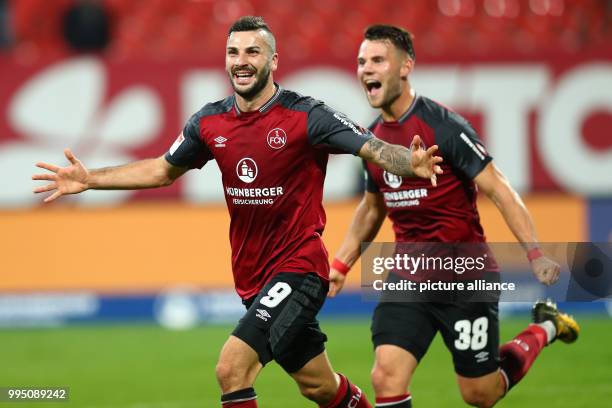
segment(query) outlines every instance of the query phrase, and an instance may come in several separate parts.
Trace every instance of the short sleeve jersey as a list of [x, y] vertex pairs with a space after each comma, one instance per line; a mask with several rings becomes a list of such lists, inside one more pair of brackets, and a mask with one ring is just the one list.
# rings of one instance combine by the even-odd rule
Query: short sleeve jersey
[[420, 135], [426, 147], [437, 144], [443, 160], [442, 167], [444, 174], [438, 176], [437, 187], [432, 187], [429, 180], [397, 176], [369, 163], [364, 163], [367, 192], [381, 192], [398, 242], [485, 242], [485, 236], [481, 225], [476, 203], [477, 189], [473, 180], [492, 159], [483, 145], [479, 137], [469, 123], [460, 115], [425, 97], [417, 96], [408, 111], [396, 122], [384, 122], [380, 117], [369, 127], [377, 137], [390, 143], [409, 146], [415, 135]]
[[305, 97], [277, 86], [275, 95], [256, 112], [240, 112], [233, 96], [207, 105], [189, 119], [182, 133], [166, 154], [166, 160], [177, 167], [200, 168], [209, 160], [216, 160], [221, 171], [225, 197], [230, 216], [230, 240], [232, 251], [232, 266], [237, 293], [245, 300], [255, 296], [270, 278], [280, 272], [315, 273], [327, 280], [329, 274], [328, 255], [321, 238], [326, 220], [322, 204], [323, 186], [329, 152], [358, 153], [365, 142], [372, 137], [370, 131], [357, 125], [340, 113], [313, 98]]

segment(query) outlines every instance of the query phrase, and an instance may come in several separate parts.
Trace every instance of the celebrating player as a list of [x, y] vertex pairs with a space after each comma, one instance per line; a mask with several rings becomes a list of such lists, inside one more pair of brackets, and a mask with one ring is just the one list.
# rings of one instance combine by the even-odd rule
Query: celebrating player
[[[445, 174], [438, 178], [438, 188], [432, 189], [420, 180], [395, 174], [365, 162], [366, 192], [357, 209], [347, 235], [332, 264], [329, 296], [335, 296], [343, 286], [347, 272], [360, 256], [360, 244], [374, 239], [387, 213], [392, 222], [397, 242], [486, 242], [476, 206], [477, 189], [484, 192], [497, 206], [509, 227], [525, 249], [535, 275], [542, 283], [549, 285], [557, 281], [560, 271], [559, 265], [544, 256], [538, 248], [536, 235], [529, 213], [518, 195], [495, 165], [473, 129], [462, 117], [431, 100], [415, 93], [408, 80], [416, 61], [411, 35], [400, 27], [377, 25], [367, 28], [358, 56], [358, 76], [371, 106], [380, 110], [381, 115], [370, 128], [376, 135], [387, 142], [410, 145], [412, 135], [419, 134], [425, 145], [439, 145]], [[539, 302], [534, 307], [534, 323], [498, 350], [499, 336], [497, 303], [457, 302], [380, 302], [373, 315], [372, 338], [375, 348], [375, 362], [371, 375], [378, 406], [388, 408], [411, 408], [411, 396], [408, 390], [414, 371], [439, 329], [452, 356], [462, 397], [469, 404], [480, 407], [491, 407], [521, 380], [543, 347], [556, 339], [572, 343], [577, 337], [579, 329], [572, 317], [559, 313], [552, 302]], [[479, 341], [471, 341], [470, 335], [477, 336]]]
[[54, 191], [45, 201], [50, 202], [63, 195], [79, 193], [89, 189], [135, 189], [167, 186], [191, 168], [202, 168], [208, 160], [216, 160], [221, 170], [225, 196], [231, 218], [230, 235], [235, 286], [247, 310], [220, 353], [216, 373], [222, 392], [221, 402], [224, 408], [249, 408], [257, 406], [253, 383], [263, 366], [274, 359], [296, 381], [302, 394], [322, 407], [371, 407], [361, 390], [332, 369], [324, 349], [325, 335], [321, 332], [316, 316], [326, 298], [329, 268], [326, 251], [321, 240], [325, 222], [322, 200], [323, 185], [328, 155], [331, 150], [355, 154], [395, 174], [423, 177], [435, 184], [441, 158], [433, 156], [436, 146], [423, 150], [417, 137], [411, 149], [383, 142], [339, 113], [320, 102], [284, 89], [272, 81], [278, 60], [274, 35], [260, 17], [243, 17], [234, 23], [229, 31], [226, 50], [226, 68], [234, 93], [226, 99], [206, 105], [189, 119], [182, 132], [164, 156], [115, 167], [89, 170], [67, 149], [65, 154], [71, 165], [63, 168], [42, 162], [36, 165], [51, 172], [32, 176], [36, 180], [49, 180], [50, 184], [35, 189], [36, 193]]

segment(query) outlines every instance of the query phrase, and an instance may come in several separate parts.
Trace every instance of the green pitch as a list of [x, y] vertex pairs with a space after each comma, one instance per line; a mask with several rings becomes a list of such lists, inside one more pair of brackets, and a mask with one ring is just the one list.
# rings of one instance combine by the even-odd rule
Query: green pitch
[[[0, 330], [0, 386], [70, 386], [70, 403], [0, 403], [4, 407], [181, 408], [202, 407], [209, 408], [218, 407], [219, 394], [214, 375], [214, 368], [218, 351], [231, 330], [228, 326], [205, 327], [183, 332], [173, 332], [147, 325], [125, 325], [121, 326], [91, 326], [38, 330]], [[612, 319], [583, 318], [579, 320], [582, 326], [581, 338], [574, 346], [557, 343], [545, 349], [526, 378], [497, 406], [504, 407], [593, 407], [608, 406], [612, 400], [612, 377], [609, 370], [612, 359]], [[336, 369], [346, 374], [373, 399], [369, 376], [372, 361], [368, 320], [344, 322], [329, 320], [321, 324], [329, 336], [328, 351]], [[454, 378], [450, 356], [438, 337], [419, 367], [412, 387], [415, 407], [463, 407]], [[255, 386], [259, 396], [259, 406], [265, 408], [295, 408], [316, 406], [301, 397], [291, 379], [273, 363], [264, 369]], [[502, 338], [505, 342], [527, 324], [527, 318], [502, 322]]]

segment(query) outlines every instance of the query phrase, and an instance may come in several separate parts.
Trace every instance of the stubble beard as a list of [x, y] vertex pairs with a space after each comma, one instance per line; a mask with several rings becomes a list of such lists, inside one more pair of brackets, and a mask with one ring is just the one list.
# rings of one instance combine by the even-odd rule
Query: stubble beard
[[400, 84], [396, 83], [390, 83], [386, 88], [386, 89], [383, 93], [383, 97], [379, 103], [375, 104], [371, 101], [370, 102], [371, 107], [377, 109], [389, 109], [394, 102], [401, 96], [401, 88]]
[[256, 71], [255, 76], [255, 81], [249, 89], [243, 90], [239, 90], [235, 84], [233, 79], [233, 75], [234, 74], [230, 73], [230, 82], [234, 90], [234, 92], [246, 100], [251, 100], [258, 96], [258, 95], [267, 85], [269, 81], [270, 77], [270, 67], [268, 63], [267, 65], [263, 67], [261, 71]]

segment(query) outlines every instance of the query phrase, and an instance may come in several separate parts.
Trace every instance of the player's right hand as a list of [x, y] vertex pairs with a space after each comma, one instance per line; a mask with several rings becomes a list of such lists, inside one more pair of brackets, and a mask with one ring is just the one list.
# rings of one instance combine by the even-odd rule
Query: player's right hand
[[538, 280], [542, 283], [546, 285], [551, 285], [557, 282], [559, 278], [560, 274], [560, 265], [546, 256], [541, 256], [531, 262], [532, 269], [534, 274]]
[[337, 270], [333, 268], [330, 269], [329, 284], [328, 297], [335, 297], [342, 289], [344, 285], [346, 279], [346, 275], [344, 275]]
[[88, 185], [89, 173], [86, 167], [75, 157], [68, 147], [63, 151], [70, 164], [68, 167], [62, 167], [42, 162], [35, 163], [37, 167], [47, 170], [52, 173], [36, 174], [32, 176], [32, 180], [44, 180], [51, 181], [51, 183], [34, 189], [33, 193], [41, 193], [53, 190], [52, 194], [43, 200], [47, 203], [52, 201], [63, 195], [80, 193], [88, 189]]

